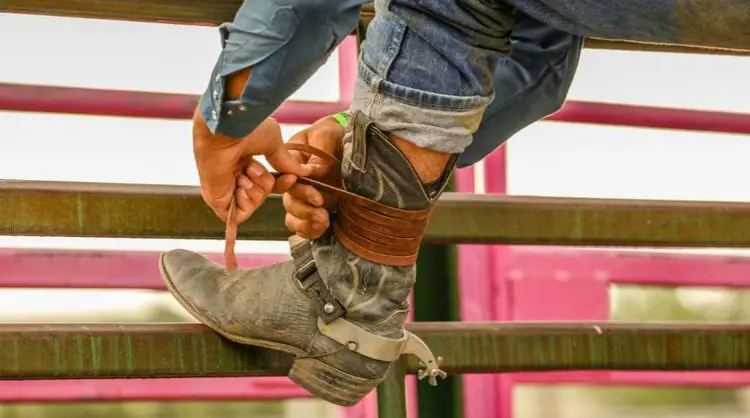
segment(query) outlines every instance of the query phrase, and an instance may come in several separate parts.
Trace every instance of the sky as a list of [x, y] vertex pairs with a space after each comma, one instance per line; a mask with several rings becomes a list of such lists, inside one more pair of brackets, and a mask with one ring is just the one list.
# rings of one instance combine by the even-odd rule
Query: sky
[[[544, 122], [526, 128], [508, 143], [508, 192], [520, 195], [750, 201], [750, 189], [737, 180], [750, 177], [750, 140], [747, 136]], [[218, 32], [214, 28], [112, 21], [0, 14], [0, 82], [43, 84], [82, 87], [201, 94], [220, 49]], [[190, 122], [181, 121], [5, 112], [0, 111], [0, 178], [14, 179], [198, 185], [191, 153]], [[750, 112], [749, 58], [593, 50], [585, 50], [568, 99], [743, 112]], [[0, 247], [125, 249], [158, 251], [179, 247], [203, 251], [221, 252], [221, 241], [138, 240], [0, 237]], [[291, 98], [298, 100], [335, 101], [338, 97], [337, 72], [338, 63], [335, 56]], [[239, 252], [287, 252], [286, 243], [244, 242], [238, 244]], [[284, 126], [284, 133], [287, 138], [304, 126]]]

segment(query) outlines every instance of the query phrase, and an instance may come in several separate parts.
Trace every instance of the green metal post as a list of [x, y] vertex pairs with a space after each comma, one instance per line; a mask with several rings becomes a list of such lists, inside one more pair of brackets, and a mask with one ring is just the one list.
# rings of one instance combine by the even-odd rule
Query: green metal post
[[407, 367], [404, 358], [394, 363], [387, 377], [379, 386], [377, 390], [378, 406], [378, 416], [381, 418], [407, 418], [407, 411], [405, 389], [405, 378]]
[[[433, 322], [460, 321], [460, 296], [458, 291], [457, 274], [457, 252], [455, 246], [435, 245], [426, 244], [421, 247], [417, 267], [417, 279], [414, 295], [414, 320], [421, 322]], [[463, 418], [461, 375], [453, 375], [440, 382], [437, 387], [432, 387], [425, 381], [419, 382], [417, 388], [419, 418]], [[447, 190], [454, 191], [454, 184], [450, 184]], [[439, 356], [447, 353], [435, 353]]]
[[[458, 312], [459, 298], [457, 286], [456, 250], [454, 246], [422, 245], [417, 266], [418, 276], [414, 294], [414, 320], [418, 322], [443, 322], [459, 320]], [[417, 390], [419, 418], [463, 418], [461, 376], [457, 375], [450, 375], [447, 379], [439, 381], [438, 387], [430, 386], [425, 380], [418, 383]], [[436, 356], [446, 357], [449, 353], [434, 352]]]

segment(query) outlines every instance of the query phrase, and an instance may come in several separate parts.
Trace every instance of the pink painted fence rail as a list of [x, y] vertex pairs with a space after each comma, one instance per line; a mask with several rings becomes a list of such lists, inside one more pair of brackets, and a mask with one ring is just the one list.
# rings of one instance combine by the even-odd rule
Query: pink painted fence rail
[[[664, 286], [700, 286], [745, 288], [750, 287], [750, 259], [741, 257], [634, 252], [556, 247], [483, 245], [461, 245], [459, 249], [459, 269], [462, 321], [608, 321], [610, 311], [609, 300], [610, 285], [617, 284]], [[541, 384], [636, 385], [702, 387], [738, 387], [750, 385], [750, 372], [659, 372], [573, 371], [464, 376], [465, 415], [474, 417], [513, 418], [512, 390], [515, 384]], [[486, 193], [506, 193], [506, 152], [501, 148], [485, 159], [484, 180]], [[475, 169], [459, 170], [457, 181], [458, 191], [474, 193]], [[698, 126], [709, 127], [722, 121], [703, 120], [694, 124], [677, 121], [672, 128], [691, 130]], [[716, 131], [727, 132], [732, 128], [724, 126]], [[742, 115], [745, 124], [750, 120], [750, 115]], [[591, 119], [600, 118], [594, 114]]]

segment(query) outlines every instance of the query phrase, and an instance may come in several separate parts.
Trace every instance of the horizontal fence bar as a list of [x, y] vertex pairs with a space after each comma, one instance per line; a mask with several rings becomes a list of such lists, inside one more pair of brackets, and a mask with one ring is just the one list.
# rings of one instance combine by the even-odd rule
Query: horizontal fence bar
[[503, 262], [503, 270], [509, 274], [516, 275], [519, 281], [530, 277], [554, 280], [561, 275], [565, 280], [576, 279], [605, 280], [609, 283], [618, 284], [664, 286], [750, 287], [750, 257], [736, 256], [677, 254], [624, 251], [594, 251], [585, 249], [526, 246], [510, 248]]
[[[582, 323], [466, 323], [442, 322], [409, 324], [408, 328], [423, 338], [436, 355], [443, 357], [442, 369], [451, 374], [538, 371], [593, 370], [750, 370], [750, 325], [725, 325], [711, 324], [689, 325]], [[4, 380], [30, 379], [202, 377], [223, 376], [281, 376], [286, 374], [293, 359], [284, 353], [231, 343], [200, 324], [128, 324], [116, 325], [94, 324], [0, 324], [0, 377]], [[412, 373], [418, 367], [411, 357], [409, 363]]]
[[[177, 119], [188, 119], [192, 117], [199, 100], [197, 95], [97, 89], [5, 83], [0, 83], [0, 110], [26, 112], [34, 112], [148, 118]], [[295, 124], [310, 124], [316, 120], [349, 108], [346, 102], [307, 102], [290, 100], [283, 103], [272, 116], [282, 123]]]
[[[222, 378], [178, 378], [46, 380], [0, 381], [0, 403], [124, 401], [158, 401], [203, 400], [208, 401], [253, 400], [260, 401], [311, 398], [310, 394], [283, 377], [248, 378], [244, 377], [226, 377]], [[560, 371], [554, 372], [532, 372], [518, 373], [514, 378], [515, 384], [561, 385], [652, 386], [718, 388], [738, 388], [750, 385], [750, 372], [706, 371], [670, 372], [606, 371]]]
[[0, 381], [0, 403], [56, 402], [125, 401], [191, 401], [254, 400], [258, 401], [281, 400], [312, 397], [309, 393], [294, 384], [287, 377], [269, 377], [257, 378], [235, 377], [223, 378], [175, 378], [143, 379], [118, 379], [44, 380]]
[[667, 108], [661, 107], [593, 102], [567, 100], [560, 111], [548, 116], [545, 120], [552, 121], [649, 128], [656, 128], [723, 133], [750, 134], [750, 114], [702, 110]]
[[[70, 250], [0, 249], [0, 288], [16, 287], [35, 288], [78, 288], [166, 290], [157, 268], [159, 256], [159, 252]], [[288, 255], [274, 254], [237, 254], [238, 264], [244, 268], [249, 268], [268, 265], [288, 259]], [[209, 259], [219, 263], [223, 263], [223, 255], [215, 254], [203, 254]]]
[[513, 376], [514, 384], [566, 385], [631, 386], [693, 387], [708, 388], [739, 388], [750, 385], [750, 372], [744, 371], [739, 372], [721, 371], [658, 372], [626, 371], [569, 371], [564, 372], [528, 373], [520, 373]]
[[[433, 243], [500, 243], [523, 244], [648, 246], [693, 247], [750, 247], [750, 203], [585, 199], [446, 193], [435, 206], [425, 239]], [[225, 227], [202, 201], [198, 187], [85, 183], [15, 181], [0, 181], [0, 235], [222, 239]], [[283, 224], [283, 210], [279, 196], [272, 196], [240, 229], [240, 238], [264, 240], [285, 240], [289, 234]]]
[[[242, 4], [242, 0], [213, 0], [209, 2], [193, 0], [184, 1], [176, 0], [135, 0], [126, 4], [121, 0], [4, 0], [0, 5], [0, 12], [120, 20], [142, 21], [158, 23], [176, 23], [192, 25], [216, 25], [233, 19], [236, 12]], [[589, 48], [623, 50], [732, 55], [750, 55], [750, 51], [661, 44], [649, 44], [611, 40], [586, 38], [584, 46]], [[374, 15], [372, 4], [365, 4], [362, 9], [360, 27], [366, 27]]]
[[[5, 83], [0, 83], [0, 110], [133, 117], [179, 119], [191, 118], [198, 100], [196, 95], [94, 89]], [[546, 119], [552, 121], [685, 130], [696, 131], [750, 134], [750, 114], [607, 103], [568, 100], [562, 109]], [[349, 105], [344, 102], [304, 102], [286, 101], [273, 116], [283, 123], [306, 124], [345, 109]]]
[[[750, 257], [732, 256], [650, 253], [626, 251], [593, 251], [586, 249], [539, 246], [511, 247], [503, 263], [505, 272], [520, 280], [531, 277], [553, 280], [562, 274], [566, 278], [600, 280], [603, 276], [609, 283], [669, 286], [750, 287]], [[159, 252], [134, 251], [59, 250], [20, 249], [0, 249], [0, 287], [139, 289], [164, 290], [164, 283], [155, 267], [159, 257]], [[289, 259], [287, 254], [237, 254], [240, 266], [247, 268], [267, 265]], [[223, 255], [204, 253], [207, 258], [219, 263], [223, 262]]]
[[706, 47], [697, 46], [679, 45], [662, 44], [635, 42], [595, 38], [584, 38], [584, 48], [611, 50], [645, 52], [678, 53], [713, 55], [742, 56], [750, 56], [750, 50]]

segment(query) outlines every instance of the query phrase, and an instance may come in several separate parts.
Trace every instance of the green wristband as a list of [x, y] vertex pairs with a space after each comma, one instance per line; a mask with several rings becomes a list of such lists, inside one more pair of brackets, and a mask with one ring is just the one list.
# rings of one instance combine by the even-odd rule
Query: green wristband
[[346, 128], [347, 124], [347, 119], [349, 114], [348, 110], [335, 114], [331, 116], [332, 117], [336, 120], [345, 128]]

